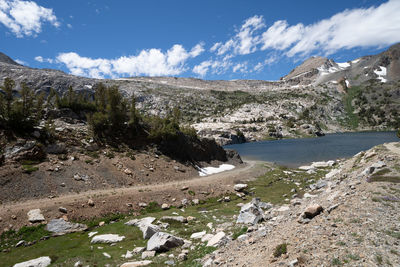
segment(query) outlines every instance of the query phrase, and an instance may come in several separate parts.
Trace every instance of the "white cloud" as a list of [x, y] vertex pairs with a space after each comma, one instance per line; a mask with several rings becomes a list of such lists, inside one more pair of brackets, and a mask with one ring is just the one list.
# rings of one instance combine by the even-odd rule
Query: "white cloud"
[[194, 73], [202, 77], [204, 77], [209, 70], [210, 66], [212, 66], [212, 61], [210, 60], [206, 61], [201, 62], [199, 65], [194, 66], [193, 71], [192, 69], [193, 73]]
[[373, 46], [380, 47], [392, 44], [400, 41], [400, 0], [392, 0], [375, 7], [371, 7], [367, 9], [358, 9], [346, 10], [333, 16], [328, 19], [322, 20], [315, 24], [306, 26], [300, 40], [288, 51], [288, 56], [293, 56], [299, 53], [304, 54], [308, 54], [315, 50], [321, 50], [326, 54], [330, 54], [335, 52], [340, 49], [348, 49], [356, 47], [371, 47]]
[[232, 70], [235, 74], [237, 72], [246, 73], [247, 71], [247, 67], [248, 63], [246, 62], [242, 62], [244, 63], [237, 63], [237, 64], [233, 66]]
[[28, 63], [24, 61], [19, 59], [15, 59], [15, 62], [19, 63], [17, 64], [28, 66]]
[[[232, 51], [231, 55], [236, 56], [250, 54], [259, 51], [282, 51], [285, 56], [292, 57], [297, 55], [306, 56], [312, 53], [328, 55], [342, 49], [349, 49], [357, 47], [382, 47], [400, 42], [400, 0], [391, 0], [376, 6], [365, 8], [349, 9], [338, 13], [329, 18], [318, 21], [312, 24], [306, 25], [300, 23], [289, 25], [287, 21], [283, 20], [276, 21], [263, 32], [261, 31], [265, 26], [263, 16], [253, 16], [244, 21], [242, 25], [233, 37], [224, 42], [217, 42], [210, 48], [210, 52], [214, 52], [218, 57]], [[261, 62], [262, 65], [269, 64], [272, 62]], [[258, 63], [256, 70], [261, 68]], [[272, 63], [278, 59], [276, 58]]]
[[196, 57], [198, 56], [205, 51], [204, 47], [204, 43], [202, 42], [198, 44], [191, 49], [190, 54], [191, 57]]
[[73, 28], [71, 24], [68, 23], [67, 26], [68, 28], [72, 29]]
[[288, 27], [288, 22], [280, 20], [275, 22], [271, 27], [269, 27], [267, 31], [263, 33], [261, 39], [263, 44], [260, 50], [264, 50], [270, 48], [278, 50], [284, 50], [300, 39], [304, 30], [304, 26], [301, 24], [296, 24], [298, 25]]
[[45, 61], [44, 60], [42, 56], [36, 56], [34, 59], [39, 62], [41, 63]]
[[26, 36], [35, 36], [42, 31], [42, 23], [48, 22], [55, 27], [59, 27], [60, 23], [58, 22], [57, 18], [54, 14], [52, 9], [47, 8], [37, 5], [34, 1], [11, 0], [0, 0], [0, 22], [15, 34], [19, 38]]
[[229, 55], [220, 60], [209, 60], [201, 62], [200, 64], [195, 66], [192, 70], [193, 72], [201, 77], [203, 77], [210, 71], [214, 74], [220, 74], [224, 73], [231, 67], [233, 63], [230, 60], [231, 56], [230, 57]]
[[41, 56], [37, 56], [33, 59], [41, 63], [46, 62], [50, 63], [54, 63], [54, 60], [50, 58], [44, 58]]
[[253, 68], [254, 73], [255, 72], [259, 72], [263, 69], [264, 65], [262, 62], [257, 63]]
[[224, 43], [218, 42], [213, 45], [210, 50], [212, 52], [217, 52], [217, 55], [222, 55], [226, 53], [233, 48], [234, 54], [244, 55], [252, 53], [256, 51], [256, 47], [260, 40], [260, 36], [254, 33], [265, 26], [262, 16], [256, 16], [258, 15], [246, 19], [240, 29], [235, 36]]
[[72, 52], [68, 53], [60, 53], [57, 57], [57, 62], [65, 64], [72, 74], [82, 76], [87, 76], [97, 78], [101, 78], [108, 76], [115, 78], [116, 77], [127, 75], [131, 76], [144, 75], [154, 76], [169, 75], [178, 75], [185, 71], [186, 69], [185, 65], [186, 61], [197, 56], [204, 51], [203, 44], [201, 43], [192, 48], [190, 52], [186, 50], [180, 45], [175, 45], [165, 52], [163, 52], [159, 49], [154, 49], [142, 50], [138, 55], [125, 57], [125, 56], [115, 59], [101, 59], [103, 58], [94, 59], [86, 57], [82, 57], [76, 53]]
[[220, 42], [215, 43], [210, 49], [210, 52], [214, 52], [223, 44]]

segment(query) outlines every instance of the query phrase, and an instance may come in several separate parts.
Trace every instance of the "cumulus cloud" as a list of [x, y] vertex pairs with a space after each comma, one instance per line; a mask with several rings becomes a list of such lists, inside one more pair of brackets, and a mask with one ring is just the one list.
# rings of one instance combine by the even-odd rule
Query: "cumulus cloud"
[[185, 65], [186, 61], [199, 55], [204, 51], [203, 44], [200, 43], [188, 51], [180, 45], [177, 44], [173, 46], [168, 50], [164, 52], [159, 49], [154, 49], [142, 50], [138, 55], [125, 57], [125, 56], [115, 59], [105, 59], [101, 58], [95, 59], [81, 56], [73, 52], [65, 53], [61, 53], [56, 57], [57, 62], [65, 64], [71, 73], [75, 75], [92, 77], [95, 78], [102, 78], [106, 76], [113, 77], [113, 78], [127, 75], [131, 76], [144, 75], [152, 76], [171, 75], [179, 75], [187, 69]]
[[54, 60], [50, 58], [44, 58], [41, 56], [37, 56], [33, 59], [41, 63], [47, 62], [50, 63], [54, 63]]
[[267, 31], [262, 34], [261, 39], [262, 45], [261, 50], [264, 50], [270, 48], [278, 50], [285, 50], [294, 43], [300, 40], [302, 36], [304, 30], [304, 26], [302, 24], [298, 24], [293, 26], [289, 26], [287, 22], [281, 20], [276, 22], [270, 27], [269, 27]]
[[[374, 6], [367, 8], [348, 9], [338, 13], [329, 18], [321, 20], [309, 25], [305, 25], [301, 23], [290, 25], [286, 20], [280, 20], [276, 21], [271, 25], [267, 29], [262, 16], [253, 16], [244, 21], [242, 25], [234, 36], [225, 42], [217, 42], [210, 48], [210, 52], [214, 52], [218, 57], [231, 51], [231, 54], [236, 56], [250, 54], [259, 51], [279, 51], [288, 57], [292, 57], [297, 55], [306, 56], [312, 53], [320, 53], [326, 55], [334, 53], [341, 49], [349, 49], [357, 47], [381, 47], [400, 42], [400, 0], [391, 0], [378, 6]], [[266, 62], [261, 62], [261, 65], [257, 65], [256, 69], [260, 69]]]
[[224, 43], [218, 42], [213, 45], [210, 50], [212, 52], [216, 51], [217, 55], [222, 55], [232, 49], [235, 54], [244, 55], [255, 52], [256, 51], [256, 47], [259, 42], [260, 36], [254, 33], [258, 32], [256, 31], [266, 26], [265, 25], [262, 16], [253, 16], [244, 21], [243, 25], [241, 26], [239, 31], [237, 32], [235, 36]]
[[12, 32], [19, 38], [26, 36], [35, 36], [41, 32], [43, 23], [47, 22], [56, 27], [59, 27], [60, 25], [52, 9], [43, 7], [39, 5], [32, 1], [12, 0], [0, 0], [0, 22]]
[[208, 60], [204, 61], [197, 65], [193, 67], [192, 72], [196, 74], [201, 77], [203, 77], [209, 72], [213, 73], [214, 74], [221, 74], [227, 71], [233, 64], [230, 58], [233, 57], [229, 55], [222, 58], [223, 59], [213, 60]]
[[293, 56], [297, 54], [308, 54], [313, 51], [317, 50], [321, 50], [326, 54], [330, 54], [342, 49], [350, 49], [356, 47], [380, 47], [392, 44], [400, 41], [400, 0], [391, 0], [376, 7], [372, 7], [365, 9], [358, 9], [346, 10], [333, 16], [328, 19], [322, 20], [315, 24], [305, 26], [301, 33], [301, 37], [297, 43], [288, 51], [288, 56]]

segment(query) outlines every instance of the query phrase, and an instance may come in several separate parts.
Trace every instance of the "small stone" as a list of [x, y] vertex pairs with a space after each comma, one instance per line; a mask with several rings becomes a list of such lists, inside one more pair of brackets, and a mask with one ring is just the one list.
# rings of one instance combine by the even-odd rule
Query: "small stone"
[[128, 175], [132, 175], [132, 171], [130, 169], [126, 168], [124, 171], [125, 174]]
[[139, 207], [144, 208], [148, 206], [147, 203], [141, 202], [138, 204]]
[[108, 258], [111, 258], [111, 255], [107, 254], [109, 253], [103, 252], [103, 255]]
[[66, 208], [62, 207], [58, 207], [60, 208], [58, 210], [63, 213], [67, 213], [68, 212]]
[[188, 222], [196, 220], [196, 217], [190, 216], [189, 216], [186, 218]]
[[152, 264], [153, 262], [149, 260], [144, 260], [142, 261], [128, 262], [121, 265], [120, 267], [135, 267], [146, 266]]
[[88, 205], [92, 207], [95, 205], [94, 201], [91, 199], [88, 200]]
[[24, 240], [20, 240], [15, 246], [15, 247], [19, 247], [25, 244], [25, 241]]
[[151, 258], [155, 256], [156, 255], [156, 251], [144, 251], [141, 256], [142, 259]]
[[187, 259], [187, 254], [181, 253], [180, 253], [177, 258], [178, 260], [183, 261]]
[[75, 263], [74, 266], [75, 267], [81, 267], [84, 265], [80, 262], [82, 261], [79, 261]]
[[206, 233], [206, 231], [201, 231], [203, 232], [198, 232], [194, 233], [189, 237], [192, 239], [201, 239]]
[[189, 200], [185, 198], [184, 200], [183, 198], [181, 202], [182, 206], [186, 206], [189, 205]]
[[234, 190], [238, 192], [240, 192], [247, 188], [249, 186], [246, 184], [238, 184], [234, 185]]
[[169, 209], [170, 207], [170, 205], [166, 203], [163, 203], [161, 206], [162, 209], [165, 210]]
[[114, 234], [106, 234], [102, 235], [98, 235], [94, 236], [92, 240], [91, 241], [92, 244], [99, 243], [107, 243], [109, 244], [119, 242], [126, 238], [124, 237], [126, 236], [121, 236]]
[[192, 202], [194, 205], [198, 205], [199, 203], [199, 199], [193, 199]]
[[219, 246], [226, 242], [225, 241], [227, 240], [226, 235], [224, 232], [220, 232], [216, 234], [208, 241], [207, 246]]
[[34, 223], [45, 221], [45, 219], [43, 215], [42, 214], [40, 209], [33, 209], [28, 212], [28, 218], [29, 222]]
[[186, 218], [182, 216], [165, 216], [161, 217], [160, 221], [175, 221], [183, 223], [187, 223], [188, 222], [187, 218]]
[[100, 224], [99, 225], [100, 227], [105, 225], [105, 223], [106, 222], [102, 221], [98, 223]]
[[304, 212], [303, 215], [304, 219], [305, 218], [311, 219], [321, 213], [323, 210], [322, 206], [321, 206], [318, 204], [315, 204], [308, 206]]

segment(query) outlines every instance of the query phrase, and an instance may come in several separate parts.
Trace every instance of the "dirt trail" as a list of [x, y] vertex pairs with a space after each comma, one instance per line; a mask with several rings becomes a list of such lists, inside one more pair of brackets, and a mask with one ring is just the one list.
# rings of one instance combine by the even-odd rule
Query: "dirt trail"
[[[7, 203], [0, 206], [0, 232], [9, 227], [17, 228], [28, 224], [26, 213], [31, 209], [40, 208], [47, 219], [57, 218], [64, 215], [57, 210], [61, 206], [68, 209], [68, 219], [86, 219], [107, 214], [113, 212], [132, 212], [138, 210], [138, 203], [143, 202], [147, 203], [154, 201], [161, 203], [167, 203], [178, 206], [183, 198], [192, 199], [196, 198], [201, 199], [212, 196], [217, 196], [231, 191], [235, 182], [252, 179], [263, 173], [257, 161], [246, 161], [244, 167], [236, 168], [232, 170], [204, 177], [196, 177], [183, 181], [176, 181], [158, 184], [101, 190], [88, 191], [77, 194], [72, 194], [64, 195], [51, 199], [48, 198], [29, 200], [21, 202]], [[95, 207], [90, 207], [87, 203], [88, 199], [92, 199], [95, 203]], [[188, 193], [189, 189], [197, 194], [192, 196]], [[188, 186], [188, 190], [180, 190], [184, 186]]]

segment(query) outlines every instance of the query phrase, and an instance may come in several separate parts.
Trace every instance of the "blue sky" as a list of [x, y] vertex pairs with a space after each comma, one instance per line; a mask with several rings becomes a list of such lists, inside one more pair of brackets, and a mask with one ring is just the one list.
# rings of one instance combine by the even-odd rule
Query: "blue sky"
[[64, 1], [42, 1], [0, 0], [0, 51], [33, 68], [54, 68], [80, 76], [113, 78], [137, 76], [162, 76], [193, 77], [208, 79], [248, 79], [277, 80], [310, 56], [328, 56], [339, 63], [365, 55], [377, 53], [400, 41], [400, 0], [382, 1], [363, 0], [325, 1], [214, 0], [191, 1], [185, 0], [107, 1], [103, 0], [91, 1], [74, 0]]

